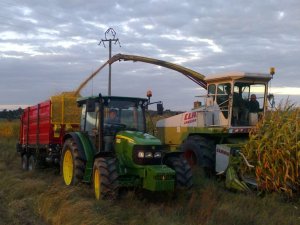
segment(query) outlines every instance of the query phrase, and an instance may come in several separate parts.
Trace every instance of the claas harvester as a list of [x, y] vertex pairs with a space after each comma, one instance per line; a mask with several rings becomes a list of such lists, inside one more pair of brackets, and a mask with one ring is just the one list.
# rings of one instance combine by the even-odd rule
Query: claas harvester
[[[146, 132], [145, 110], [149, 104], [148, 99], [127, 97], [106, 96], [98, 95], [99, 96], [79, 97], [76, 101], [74, 96], [68, 96], [64, 95], [53, 97], [48, 101], [25, 109], [21, 122], [20, 139], [17, 148], [21, 156], [23, 170], [33, 170], [45, 163], [59, 163], [62, 176], [66, 185], [74, 185], [80, 182], [91, 183], [93, 184], [96, 199], [117, 198], [120, 188], [140, 188], [151, 191], [172, 192], [176, 189], [188, 188], [192, 187], [192, 173], [189, 164], [179, 153], [171, 153], [164, 151], [164, 147], [159, 139]], [[113, 122], [109, 118], [112, 111], [116, 114], [116, 118]]]
[[245, 191], [249, 191], [249, 187], [256, 187], [256, 182], [255, 178], [251, 173], [247, 174], [242, 174], [240, 168], [242, 162], [252, 172], [254, 167], [249, 163], [242, 150], [249, 137], [249, 133], [264, 116], [268, 109], [274, 105], [274, 96], [268, 92], [269, 83], [275, 73], [275, 69], [271, 67], [270, 74], [256, 73], [232, 72], [219, 74], [203, 77], [204, 87], [207, 91], [205, 95], [201, 96], [204, 100], [204, 104], [198, 101], [194, 102], [194, 107], [192, 110], [158, 121], [156, 125], [158, 132], [158, 137], [167, 147], [171, 151], [182, 151], [191, 166], [199, 165], [207, 175], [216, 174], [226, 174], [226, 186], [230, 189]]

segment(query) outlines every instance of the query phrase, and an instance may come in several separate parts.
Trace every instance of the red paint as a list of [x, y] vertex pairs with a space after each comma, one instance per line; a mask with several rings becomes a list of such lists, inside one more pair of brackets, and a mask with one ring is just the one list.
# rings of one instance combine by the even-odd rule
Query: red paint
[[195, 118], [196, 118], [197, 114], [196, 112], [189, 112], [191, 113], [186, 113], [184, 117], [184, 120], [189, 120]]
[[230, 153], [222, 149], [217, 148], [216, 150], [217, 152], [227, 156], [230, 156]]
[[[63, 140], [62, 140], [65, 133], [65, 124], [61, 124], [61, 129], [59, 137], [54, 137], [54, 130], [53, 132], [54, 125], [51, 120], [51, 102], [52, 101], [48, 100], [37, 105], [26, 108], [23, 113], [21, 117], [21, 121], [19, 141], [20, 144], [25, 145], [30, 144], [28, 145], [42, 144], [40, 145], [57, 144], [62, 144]], [[78, 124], [75, 124], [71, 127], [78, 128]]]
[[191, 113], [186, 113], [184, 116], [184, 124], [192, 123], [197, 121], [197, 112], [189, 112]]

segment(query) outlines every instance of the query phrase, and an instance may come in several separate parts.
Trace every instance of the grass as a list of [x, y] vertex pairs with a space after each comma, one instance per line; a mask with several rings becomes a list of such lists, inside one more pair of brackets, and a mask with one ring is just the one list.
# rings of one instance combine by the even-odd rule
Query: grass
[[255, 193], [246, 195], [225, 190], [223, 182], [213, 179], [207, 179], [203, 177], [200, 171], [194, 170], [194, 188], [188, 192], [177, 192], [174, 196], [170, 194], [158, 194], [129, 192], [119, 201], [95, 201], [92, 189], [88, 184], [82, 184], [72, 187], [66, 187], [55, 169], [48, 168], [37, 172], [25, 172], [20, 169], [20, 158], [15, 152], [16, 136], [6, 137], [0, 137], [0, 224], [29, 224], [34, 225], [53, 224], [57, 225], [80, 224], [102, 224], [106, 225], [115, 224], [143, 224], [147, 225], [158, 224], [190, 225], [207, 224], [211, 225], [220, 224], [241, 224], [245, 225], [260, 224], [300, 224], [300, 201], [288, 202], [279, 194], [269, 194], [263, 197], [258, 197]]

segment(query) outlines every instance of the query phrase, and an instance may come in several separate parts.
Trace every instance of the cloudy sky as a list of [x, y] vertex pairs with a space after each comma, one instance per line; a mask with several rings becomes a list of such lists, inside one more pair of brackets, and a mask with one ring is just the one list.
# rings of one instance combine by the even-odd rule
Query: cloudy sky
[[[113, 54], [121, 53], [141, 55], [177, 63], [206, 75], [228, 71], [269, 72], [269, 67], [276, 66], [276, 73], [271, 85], [277, 99], [289, 96], [294, 101], [300, 102], [300, 81], [299, 77], [300, 65], [300, 1], [258, 0], [249, 1], [237, 0], [188, 0], [125, 0], [119, 1], [109, 0], [62, 0], [41, 1], [37, 0], [0, 0], [0, 77], [0, 109], [16, 106], [31, 105], [47, 99], [53, 94], [76, 89], [85, 78], [107, 60], [109, 50], [98, 44], [107, 29], [112, 27], [116, 32], [121, 44], [113, 45]], [[191, 108], [196, 95], [202, 94], [203, 90], [191, 81], [178, 73], [149, 64], [126, 62], [113, 63], [112, 95], [143, 96], [149, 88], [153, 91], [153, 100], [163, 100], [165, 108], [185, 110]], [[100, 93], [107, 94], [108, 69], [104, 69], [82, 92], [82, 96]]]

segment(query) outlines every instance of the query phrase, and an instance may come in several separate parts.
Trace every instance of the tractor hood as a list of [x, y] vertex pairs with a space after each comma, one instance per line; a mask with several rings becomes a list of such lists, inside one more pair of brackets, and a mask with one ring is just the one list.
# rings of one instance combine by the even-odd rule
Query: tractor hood
[[116, 136], [116, 142], [126, 141], [131, 144], [138, 145], [161, 145], [161, 141], [155, 137], [149, 134], [137, 131], [120, 131]]
[[[153, 154], [156, 152], [161, 151], [161, 141], [155, 137], [146, 133], [135, 131], [122, 131], [117, 133], [115, 141], [115, 150], [117, 154], [120, 164], [126, 167], [139, 168], [144, 167], [140, 164], [157, 164], [162, 160], [159, 158], [150, 158], [152, 159], [144, 158], [138, 158], [138, 151], [151, 152]], [[141, 160], [144, 163], [140, 163]]]

